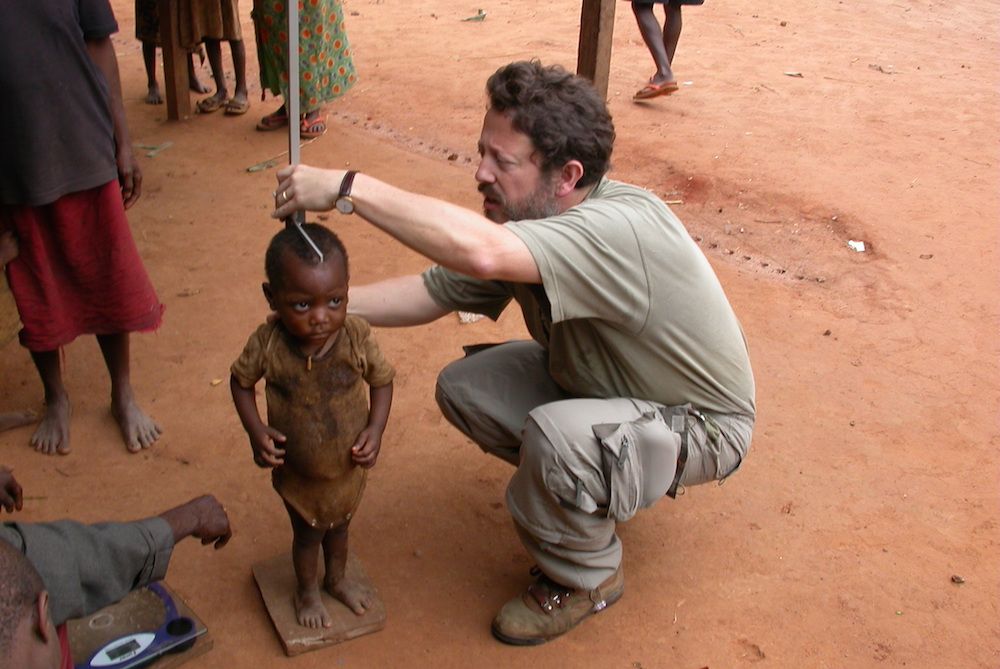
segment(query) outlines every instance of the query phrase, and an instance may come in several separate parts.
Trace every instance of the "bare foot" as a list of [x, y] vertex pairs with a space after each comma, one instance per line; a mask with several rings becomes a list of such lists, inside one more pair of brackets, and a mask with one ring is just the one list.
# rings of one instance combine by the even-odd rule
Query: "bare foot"
[[305, 627], [316, 629], [323, 627], [328, 628], [332, 626], [332, 622], [328, 613], [323, 605], [318, 587], [314, 586], [310, 589], [297, 591], [294, 597], [294, 603], [298, 623]]
[[34, 411], [27, 410], [23, 411], [11, 412], [0, 414], [0, 431], [4, 431], [15, 428], [34, 423], [38, 420], [38, 416]]
[[356, 614], [360, 616], [365, 614], [368, 609], [372, 607], [373, 601], [372, 594], [366, 585], [361, 582], [345, 577], [336, 582], [327, 581], [323, 586], [330, 595], [342, 602]]
[[145, 102], [148, 104], [158, 105], [163, 103], [163, 99], [160, 92], [158, 84], [153, 84], [149, 86]]
[[71, 450], [69, 432], [71, 409], [68, 397], [64, 395], [46, 403], [45, 413], [40, 423], [32, 437], [30, 443], [38, 452], [49, 455], [58, 454], [68, 454]]
[[129, 452], [136, 452], [149, 447], [157, 441], [162, 432], [162, 428], [136, 404], [131, 396], [121, 400], [113, 401], [111, 409], [114, 417], [118, 422], [124, 441]]
[[197, 75], [192, 72], [189, 75], [189, 86], [190, 90], [198, 94], [203, 94], [207, 93], [211, 90], [208, 86], [204, 84], [198, 79]]

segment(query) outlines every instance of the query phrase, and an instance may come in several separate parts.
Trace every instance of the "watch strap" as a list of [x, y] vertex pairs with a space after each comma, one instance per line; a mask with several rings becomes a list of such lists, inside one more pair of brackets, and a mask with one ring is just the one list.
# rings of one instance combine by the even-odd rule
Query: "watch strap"
[[338, 195], [338, 200], [342, 198], [350, 196], [354, 180], [357, 174], [357, 170], [350, 170], [345, 173], [341, 183]]

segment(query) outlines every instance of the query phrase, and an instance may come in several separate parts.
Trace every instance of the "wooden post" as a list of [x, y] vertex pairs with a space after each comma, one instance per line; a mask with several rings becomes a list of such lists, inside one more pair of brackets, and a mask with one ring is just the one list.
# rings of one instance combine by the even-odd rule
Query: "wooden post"
[[581, 20], [578, 53], [577, 74], [591, 80], [599, 93], [606, 99], [609, 84], [610, 64], [616, 0], [582, 0]]
[[179, 43], [177, 0], [157, 0], [159, 20], [159, 33], [164, 66], [164, 90], [166, 98], [168, 120], [179, 120], [191, 116], [188, 70], [187, 65], [189, 56], [187, 52]]

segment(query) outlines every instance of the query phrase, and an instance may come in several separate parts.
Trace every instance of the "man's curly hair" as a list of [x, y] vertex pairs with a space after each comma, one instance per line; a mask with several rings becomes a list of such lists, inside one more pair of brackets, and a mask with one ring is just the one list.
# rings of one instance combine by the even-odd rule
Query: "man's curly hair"
[[546, 172], [560, 168], [569, 160], [577, 160], [583, 165], [584, 173], [577, 186], [587, 186], [597, 182], [610, 168], [610, 161], [615, 135], [614, 126], [606, 105], [589, 81], [568, 72], [560, 66], [544, 66], [537, 60], [515, 62], [500, 68], [488, 79], [487, 88], [491, 108], [508, 115], [514, 128], [530, 138], [541, 159], [541, 169]]

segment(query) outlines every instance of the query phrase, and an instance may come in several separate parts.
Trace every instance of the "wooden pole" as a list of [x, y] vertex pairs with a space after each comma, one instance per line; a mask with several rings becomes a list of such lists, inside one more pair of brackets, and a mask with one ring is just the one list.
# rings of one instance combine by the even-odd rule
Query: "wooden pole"
[[166, 98], [168, 120], [178, 120], [186, 118], [191, 115], [187, 61], [189, 57], [187, 51], [179, 43], [177, 0], [158, 0], [157, 4], [159, 19], [159, 31], [164, 67], [164, 90]]
[[606, 98], [609, 84], [610, 64], [616, 0], [582, 0], [582, 4], [577, 69], [577, 74], [591, 80], [599, 93]]

